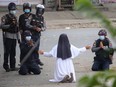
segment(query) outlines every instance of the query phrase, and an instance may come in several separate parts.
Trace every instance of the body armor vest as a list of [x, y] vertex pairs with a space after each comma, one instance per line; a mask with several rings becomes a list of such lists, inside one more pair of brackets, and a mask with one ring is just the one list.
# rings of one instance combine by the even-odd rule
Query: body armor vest
[[35, 15], [34, 15], [31, 21], [31, 25], [41, 28], [43, 27], [43, 20], [44, 22], [43, 16], [38, 17]]
[[[108, 52], [103, 50], [103, 49], [98, 50], [100, 51], [95, 52], [97, 58], [101, 59], [108, 58], [109, 58], [109, 53]], [[106, 37], [102, 42], [104, 46], [107, 46], [105, 47], [109, 48], [109, 41]], [[99, 47], [100, 45], [101, 40], [99, 38], [96, 42], [96, 47]]]
[[25, 30], [29, 30], [27, 26], [26, 28], [26, 21], [27, 23], [28, 19], [32, 19], [32, 15], [34, 15], [30, 13], [29, 15], [23, 14], [19, 17], [19, 25], [20, 31], [21, 29], [24, 33]]
[[[43, 16], [38, 17], [35, 15], [33, 15], [32, 19], [30, 24], [35, 27], [43, 28], [42, 27], [44, 26], [43, 21], [44, 21]], [[34, 30], [32, 30], [32, 34], [37, 35], [41, 35], [41, 32], [38, 32]]]
[[10, 25], [9, 29], [5, 30], [7, 31], [5, 32], [16, 33], [18, 32], [17, 19], [16, 17], [9, 14], [6, 14], [6, 18], [7, 18], [5, 23], [6, 25]]

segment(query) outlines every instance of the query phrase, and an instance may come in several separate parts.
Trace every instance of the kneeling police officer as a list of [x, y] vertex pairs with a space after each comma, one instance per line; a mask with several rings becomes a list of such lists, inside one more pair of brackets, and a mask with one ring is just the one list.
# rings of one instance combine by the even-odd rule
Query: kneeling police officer
[[35, 58], [34, 54], [39, 52], [38, 51], [35, 46], [35, 48], [34, 50], [33, 48], [35, 45], [34, 41], [32, 39], [32, 35], [30, 31], [26, 30], [24, 33], [24, 36], [22, 42], [20, 44], [20, 52], [21, 50], [20, 58], [21, 66], [19, 72], [19, 74], [24, 75], [28, 74], [29, 72], [29, 75], [32, 71], [33, 74], [40, 74], [41, 72], [40, 68], [36, 62], [35, 61], [34, 56]]
[[95, 55], [94, 60], [94, 62], [92, 68], [93, 71], [98, 71], [109, 70], [109, 67], [111, 63], [112, 65], [112, 60], [114, 51], [112, 45], [112, 44], [108, 38], [107, 37], [106, 38], [107, 34], [106, 30], [103, 29], [98, 32], [99, 38], [100, 39], [97, 39], [94, 43], [92, 48], [92, 52], [95, 52], [96, 57]]

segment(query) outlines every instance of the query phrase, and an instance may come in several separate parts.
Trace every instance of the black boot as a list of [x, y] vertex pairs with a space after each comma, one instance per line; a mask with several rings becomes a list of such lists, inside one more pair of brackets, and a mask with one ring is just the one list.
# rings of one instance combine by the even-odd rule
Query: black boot
[[10, 72], [10, 71], [9, 67], [8, 69], [4, 69], [7, 71], [5, 72]]

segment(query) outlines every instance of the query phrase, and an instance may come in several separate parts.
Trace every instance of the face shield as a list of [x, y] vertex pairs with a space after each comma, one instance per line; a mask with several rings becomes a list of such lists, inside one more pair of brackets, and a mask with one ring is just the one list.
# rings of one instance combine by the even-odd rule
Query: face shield
[[44, 13], [44, 9], [42, 8], [38, 8], [36, 12], [36, 15], [39, 16], [43, 15]]

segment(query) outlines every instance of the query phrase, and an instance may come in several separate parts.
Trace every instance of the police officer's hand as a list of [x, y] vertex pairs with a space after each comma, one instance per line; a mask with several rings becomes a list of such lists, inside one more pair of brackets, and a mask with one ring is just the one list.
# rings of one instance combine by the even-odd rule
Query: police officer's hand
[[28, 44], [31, 46], [34, 46], [34, 44], [32, 40], [31, 40], [29, 42], [28, 40]]
[[91, 49], [91, 46], [88, 45], [84, 47], [87, 49]]
[[11, 22], [11, 24], [16, 25], [17, 25], [17, 20], [16, 19], [12, 19]]
[[109, 55], [110, 60], [112, 61], [113, 59], [113, 55]]
[[34, 29], [38, 32], [42, 31], [41, 30], [41, 28], [37, 27]]

